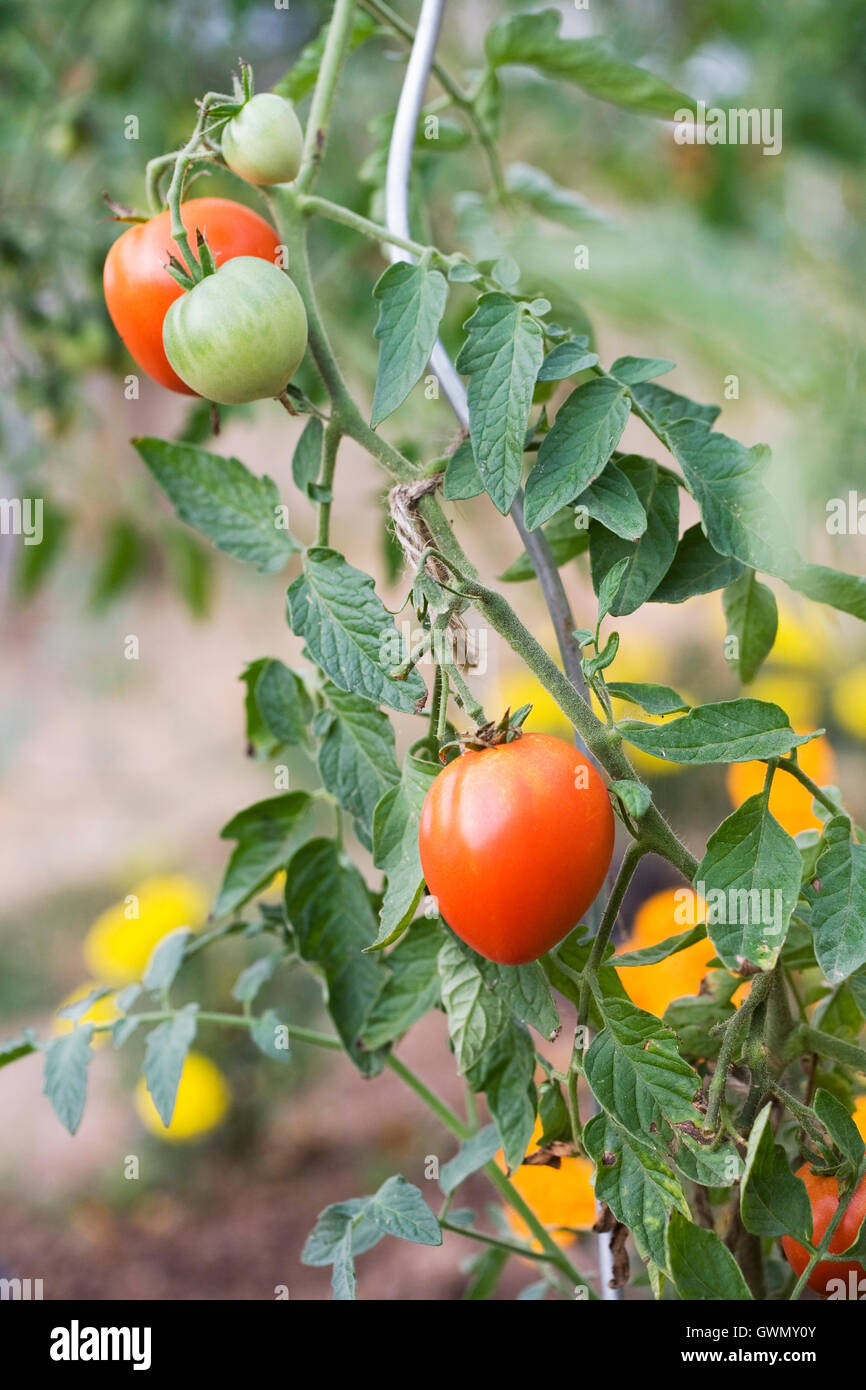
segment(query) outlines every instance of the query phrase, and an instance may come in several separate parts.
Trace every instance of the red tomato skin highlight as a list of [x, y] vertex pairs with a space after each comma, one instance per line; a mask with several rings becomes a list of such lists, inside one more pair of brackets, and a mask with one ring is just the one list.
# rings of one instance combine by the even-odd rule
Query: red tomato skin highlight
[[[812, 1240], [817, 1244], [821, 1239], [838, 1206], [838, 1183], [834, 1177], [813, 1175], [807, 1163], [797, 1169], [797, 1174], [805, 1183], [812, 1208], [813, 1221]], [[829, 1245], [830, 1254], [841, 1253], [852, 1245], [866, 1213], [866, 1177], [860, 1183]], [[810, 1288], [826, 1296], [828, 1281], [836, 1279], [843, 1279], [847, 1289], [849, 1285], [849, 1273], [854, 1272], [857, 1280], [866, 1277], [866, 1268], [854, 1260], [833, 1262], [823, 1261], [818, 1263], [807, 1281]], [[782, 1244], [785, 1255], [798, 1277], [808, 1264], [808, 1252], [790, 1236], [782, 1236]]]
[[[180, 255], [170, 232], [170, 214], [167, 210], [146, 222], [129, 226], [110, 248], [105, 262], [103, 280], [106, 305], [115, 328], [138, 366], [165, 388], [188, 395], [196, 395], [174, 372], [165, 356], [162, 336], [163, 322], [168, 308], [184, 291], [165, 269], [170, 254]], [[182, 219], [194, 248], [197, 228], [205, 234], [217, 267], [237, 256], [255, 256], [275, 263], [280, 242], [277, 234], [265, 219], [243, 205], [223, 198], [205, 197], [190, 200], [182, 205]]]
[[502, 964], [522, 964], [536, 959], [563, 938], [579, 921], [600, 890], [611, 862], [615, 829], [608, 792], [598, 772], [574, 746], [550, 735], [527, 733], [514, 741], [489, 749], [465, 752], [438, 775], [427, 794], [420, 821], [419, 852], [428, 889], [437, 899], [441, 915], [456, 934], [481, 955]]

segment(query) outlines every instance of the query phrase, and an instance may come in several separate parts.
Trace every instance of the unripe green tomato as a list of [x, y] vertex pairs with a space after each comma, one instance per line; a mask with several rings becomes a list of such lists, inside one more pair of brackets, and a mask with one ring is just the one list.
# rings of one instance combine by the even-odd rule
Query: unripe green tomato
[[224, 128], [221, 139], [222, 152], [228, 166], [232, 171], [249, 182], [259, 186], [293, 181], [300, 169], [303, 143], [303, 132], [292, 103], [274, 93], [262, 93], [251, 98]]
[[221, 404], [239, 404], [279, 396], [303, 359], [307, 340], [307, 321], [303, 302], [292, 280], [272, 263], [255, 257], [238, 257], [226, 263], [174, 302], [166, 314], [163, 327], [163, 343], [170, 366], [187, 385], [203, 398]]

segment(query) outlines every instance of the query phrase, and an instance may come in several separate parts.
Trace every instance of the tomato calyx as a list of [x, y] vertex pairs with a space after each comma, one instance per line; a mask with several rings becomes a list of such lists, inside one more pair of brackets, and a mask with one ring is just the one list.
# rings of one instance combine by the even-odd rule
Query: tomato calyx
[[473, 732], [462, 735], [442, 745], [439, 751], [440, 762], [447, 762], [445, 754], [456, 748], [461, 754], [467, 750], [478, 751], [495, 747], [522, 737], [522, 725], [532, 709], [532, 704], [525, 704], [512, 713], [509, 707], [499, 721], [488, 721]]

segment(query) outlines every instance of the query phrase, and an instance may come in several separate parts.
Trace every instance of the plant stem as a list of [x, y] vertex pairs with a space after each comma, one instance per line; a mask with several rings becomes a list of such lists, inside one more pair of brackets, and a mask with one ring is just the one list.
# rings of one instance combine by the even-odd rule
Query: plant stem
[[340, 72], [347, 51], [353, 25], [355, 0], [335, 0], [322, 59], [306, 126], [301, 164], [294, 186], [298, 193], [306, 193], [314, 184], [325, 152], [332, 105]]
[[735, 1057], [752, 1015], [765, 998], [773, 982], [772, 972], [755, 975], [748, 997], [727, 1024], [709, 1091], [707, 1109], [703, 1128], [709, 1132], [715, 1132], [718, 1127], [721, 1106], [724, 1098], [728, 1069]]
[[444, 257], [435, 247], [426, 247], [420, 243], [398, 236], [383, 225], [374, 222], [349, 209], [318, 196], [307, 195], [298, 198], [298, 206], [305, 215], [317, 214], [354, 230], [363, 235], [376, 241], [395, 245], [419, 258], [431, 255], [449, 265], [455, 258]]
[[554, 628], [565, 673], [577, 691], [585, 696], [586, 690], [582, 670], [580, 649], [573, 635], [575, 622], [559, 569], [556, 564], [543, 529], [528, 530], [524, 522], [522, 494], [518, 494], [513, 505], [511, 514], [537, 575]]
[[[577, 1025], [580, 1030], [586, 1023], [593, 983], [603, 962], [606, 949], [626, 892], [640, 860], [647, 852], [647, 847], [638, 839], [629, 843], [622, 860], [600, 923], [584, 970], [577, 1016]], [[574, 1065], [578, 1062], [577, 1035], [572, 1061]]]
[[318, 504], [318, 517], [316, 546], [327, 546], [329, 542], [329, 531], [332, 502], [332, 492], [337, 455], [342, 432], [338, 421], [331, 418], [326, 425], [323, 434], [321, 467], [317, 485], [326, 491], [327, 495]]
[[440, 1217], [439, 1224], [443, 1229], [486, 1244], [494, 1248], [500, 1249], [519, 1256], [543, 1262], [552, 1262], [552, 1256], [547, 1252], [533, 1250], [531, 1246], [519, 1244], [478, 1231]]
[[799, 764], [784, 758], [780, 758], [777, 763], [778, 768], [792, 776], [806, 788], [816, 800], [834, 815], [847, 816], [845, 810], [822, 790], [817, 783], [803, 771]]

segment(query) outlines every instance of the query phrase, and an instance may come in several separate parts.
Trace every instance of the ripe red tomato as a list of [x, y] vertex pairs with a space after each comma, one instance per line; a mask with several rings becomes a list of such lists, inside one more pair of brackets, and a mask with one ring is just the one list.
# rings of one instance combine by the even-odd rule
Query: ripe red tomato
[[[838, 1183], [834, 1177], [814, 1175], [806, 1163], [796, 1173], [805, 1183], [812, 1209], [812, 1239], [815, 1244], [820, 1241], [838, 1206]], [[866, 1215], [866, 1177], [860, 1183], [829, 1245], [829, 1252], [836, 1254], [845, 1250], [854, 1242], [860, 1225]], [[856, 1261], [822, 1262], [816, 1265], [808, 1280], [809, 1287], [825, 1296], [828, 1291], [828, 1281], [836, 1279], [844, 1280], [847, 1298], [851, 1272], [855, 1274], [854, 1287], [861, 1278], [866, 1278], [866, 1269]], [[785, 1255], [798, 1277], [808, 1262], [808, 1252], [790, 1236], [782, 1236], [782, 1243]]]
[[[170, 215], [167, 211], [143, 223], [130, 226], [111, 246], [104, 266], [104, 291], [108, 310], [115, 327], [135, 361], [148, 375], [169, 389], [191, 395], [195, 394], [170, 367], [163, 346], [163, 324], [168, 308], [184, 291], [165, 269], [170, 252], [177, 255], [177, 248], [170, 234]], [[194, 247], [196, 228], [205, 234], [217, 266], [238, 256], [256, 257], [275, 263], [279, 241], [276, 231], [260, 216], [238, 202], [210, 197], [189, 200], [181, 206], [182, 219]]]
[[574, 746], [550, 735], [530, 733], [490, 749], [464, 752], [436, 777], [427, 795], [421, 817], [419, 837], [420, 856], [428, 888], [450, 928], [479, 953], [500, 963], [519, 964], [535, 960], [565, 936], [578, 922], [599, 891], [609, 868], [614, 842], [614, 819], [607, 790], [597, 771]]

